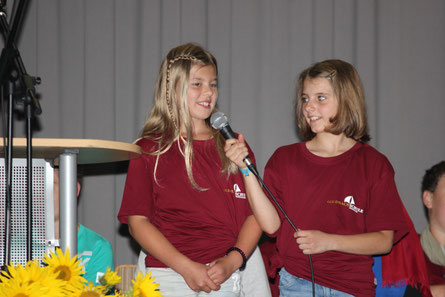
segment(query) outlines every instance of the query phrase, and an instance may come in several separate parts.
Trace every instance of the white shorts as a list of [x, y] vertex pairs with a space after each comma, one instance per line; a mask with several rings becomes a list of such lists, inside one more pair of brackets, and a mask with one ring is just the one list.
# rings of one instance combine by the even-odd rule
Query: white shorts
[[233, 273], [231, 277], [221, 284], [220, 290], [207, 293], [203, 291], [201, 292], [192, 291], [181, 275], [170, 268], [150, 268], [146, 267], [146, 272], [151, 272], [151, 276], [155, 278], [154, 282], [158, 284], [163, 297], [236, 297], [240, 297], [240, 274], [238, 270]]
[[[272, 297], [270, 289], [267, 275], [263, 261], [260, 251], [257, 246], [254, 251], [247, 261], [247, 265], [245, 270], [240, 272], [241, 280], [241, 290], [240, 297]], [[139, 255], [135, 276], [140, 272], [144, 274], [146, 269], [145, 264], [145, 260], [146, 254], [142, 249]], [[158, 284], [157, 280], [154, 281]]]

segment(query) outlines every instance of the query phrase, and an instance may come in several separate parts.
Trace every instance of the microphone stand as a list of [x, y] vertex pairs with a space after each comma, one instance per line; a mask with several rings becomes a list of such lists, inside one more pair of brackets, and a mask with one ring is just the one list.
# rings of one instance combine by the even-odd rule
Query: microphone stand
[[[32, 118], [33, 114], [41, 114], [42, 110], [39, 102], [35, 94], [35, 85], [40, 83], [40, 78], [33, 77], [27, 74], [20, 53], [15, 44], [17, 33], [28, 4], [28, 0], [20, 0], [16, 12], [11, 30], [10, 30], [3, 7], [0, 8], [0, 27], [6, 44], [0, 56], [0, 81], [5, 86], [6, 77], [6, 73], [9, 72], [10, 87], [14, 83], [21, 87], [21, 100], [23, 101], [26, 115], [27, 158], [27, 261], [32, 260]], [[5, 257], [4, 264], [5, 266], [11, 262], [10, 239], [11, 233], [10, 229], [11, 219], [11, 208], [12, 188], [11, 184], [12, 170], [12, 154], [13, 142], [12, 129], [13, 107], [13, 95], [9, 94], [8, 121], [8, 134], [7, 149], [8, 153], [7, 160], [7, 187], [5, 203], [7, 212], [5, 215]]]
[[5, 198], [5, 206], [4, 229], [5, 238], [4, 243], [5, 244], [4, 251], [4, 264], [1, 268], [1, 270], [6, 271], [6, 265], [10, 263], [11, 255], [10, 249], [11, 233], [11, 213], [12, 181], [12, 149], [13, 145], [12, 140], [13, 122], [11, 116], [13, 112], [13, 83], [9, 81], [10, 82], [2, 84], [2, 96], [1, 100], [3, 100], [5, 88], [7, 90], [8, 100], [8, 119], [7, 128], [5, 125], [4, 128], [8, 131], [3, 131], [5, 136], [7, 132], [7, 137], [8, 141], [6, 143], [5, 138], [3, 144], [4, 148], [5, 172], [6, 181]]

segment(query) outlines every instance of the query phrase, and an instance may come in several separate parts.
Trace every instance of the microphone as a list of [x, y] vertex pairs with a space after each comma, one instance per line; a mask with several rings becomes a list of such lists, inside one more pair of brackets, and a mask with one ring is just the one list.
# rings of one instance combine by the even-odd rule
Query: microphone
[[[235, 135], [228, 122], [228, 117], [223, 113], [219, 111], [214, 113], [213, 113], [211, 117], [210, 118], [210, 122], [213, 128], [219, 131], [226, 140], [229, 139], [234, 139], [238, 138]], [[259, 174], [255, 166], [247, 155], [243, 160], [243, 161], [247, 166], [251, 172], [253, 172], [255, 176], [259, 177]]]

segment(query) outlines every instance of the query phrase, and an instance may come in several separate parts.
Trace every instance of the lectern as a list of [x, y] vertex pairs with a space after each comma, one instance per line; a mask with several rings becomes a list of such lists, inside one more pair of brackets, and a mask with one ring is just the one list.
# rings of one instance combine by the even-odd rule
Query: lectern
[[[41, 259], [43, 255], [54, 248], [54, 221], [53, 164], [59, 165], [60, 199], [60, 246], [64, 252], [68, 247], [71, 255], [77, 254], [77, 164], [86, 164], [105, 163], [123, 161], [138, 157], [140, 153], [140, 147], [136, 145], [122, 142], [90, 139], [65, 139], [33, 138], [33, 205], [32, 209], [33, 217], [33, 258]], [[11, 261], [15, 263], [26, 264], [26, 159], [26, 138], [13, 138], [13, 176], [11, 228]], [[1, 186], [0, 193], [0, 239], [4, 238], [5, 175], [4, 159], [0, 159], [0, 182]], [[1, 239], [0, 258], [0, 265], [4, 265], [4, 241]], [[3, 147], [0, 147], [0, 157], [4, 156]]]

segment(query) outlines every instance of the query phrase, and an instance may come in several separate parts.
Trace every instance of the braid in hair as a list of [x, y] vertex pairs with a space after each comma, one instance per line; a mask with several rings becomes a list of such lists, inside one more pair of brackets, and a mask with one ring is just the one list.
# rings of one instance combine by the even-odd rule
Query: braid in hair
[[179, 127], [176, 119], [174, 115], [173, 110], [172, 102], [169, 90], [170, 82], [170, 72], [172, 65], [176, 62], [180, 60], [184, 60], [197, 61], [197, 60], [194, 56], [188, 55], [181, 55], [169, 60], [167, 68], [166, 79], [166, 99], [170, 116], [173, 122], [176, 129], [179, 130]]

